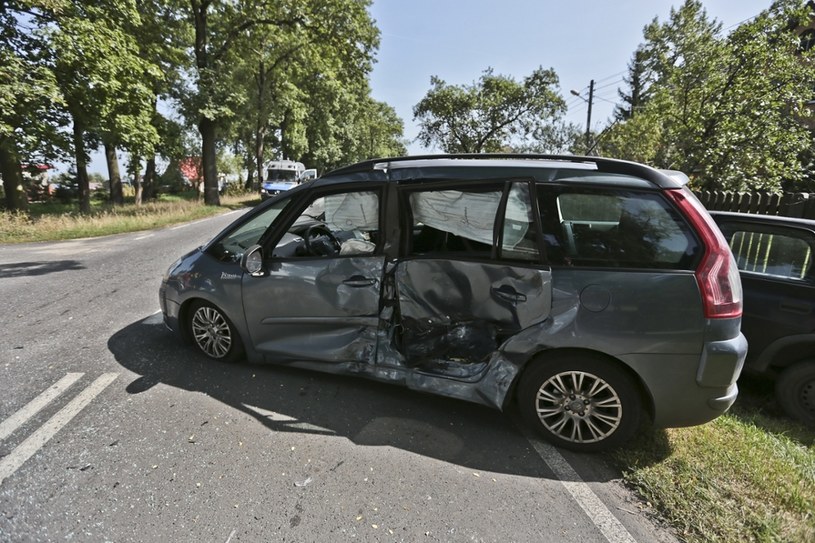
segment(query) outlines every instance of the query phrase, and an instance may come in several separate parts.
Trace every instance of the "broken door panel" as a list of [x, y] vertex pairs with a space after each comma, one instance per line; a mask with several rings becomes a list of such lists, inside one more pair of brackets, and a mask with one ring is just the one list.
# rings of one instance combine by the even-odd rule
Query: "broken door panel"
[[401, 262], [397, 267], [396, 276], [401, 329], [401, 350], [409, 364], [457, 377], [468, 377], [477, 369], [468, 365], [483, 363], [505, 338], [547, 318], [551, 304], [551, 277], [548, 269], [504, 263], [486, 263], [458, 261], [443, 259], [418, 259]]

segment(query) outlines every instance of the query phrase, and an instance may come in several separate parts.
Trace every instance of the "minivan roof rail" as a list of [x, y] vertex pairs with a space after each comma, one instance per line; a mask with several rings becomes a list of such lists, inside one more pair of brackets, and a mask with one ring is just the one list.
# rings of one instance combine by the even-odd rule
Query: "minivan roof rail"
[[671, 170], [659, 170], [639, 163], [593, 156], [542, 154], [507, 153], [459, 153], [457, 154], [429, 154], [371, 159], [339, 168], [325, 174], [323, 178], [388, 169], [391, 164], [403, 164], [411, 162], [458, 159], [465, 160], [534, 160], [580, 164], [593, 164], [602, 172], [636, 176], [649, 181], [663, 188], [670, 188], [687, 184], [688, 178], [684, 173]]

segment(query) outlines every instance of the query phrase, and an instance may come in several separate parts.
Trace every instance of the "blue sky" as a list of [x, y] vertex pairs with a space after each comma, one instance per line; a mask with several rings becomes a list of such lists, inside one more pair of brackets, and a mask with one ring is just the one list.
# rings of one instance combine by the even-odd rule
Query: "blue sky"
[[[486, 0], [374, 0], [370, 11], [381, 32], [381, 44], [371, 79], [374, 98], [392, 105], [405, 123], [405, 136], [413, 141], [419, 131], [413, 120], [412, 108], [430, 88], [430, 76], [436, 75], [450, 84], [470, 84], [491, 66], [494, 72], [520, 80], [539, 66], [553, 68], [560, 78], [561, 92], [570, 107], [567, 119], [585, 129], [587, 109], [586, 102], [570, 95], [572, 89], [587, 93], [590, 80], [596, 80], [595, 100], [592, 115], [592, 127], [600, 130], [611, 115], [628, 64], [638, 44], [643, 41], [642, 29], [656, 17], [666, 22], [672, 6], [681, 6], [681, 0], [504, 0], [499, 2]], [[709, 16], [722, 22], [725, 30], [753, 17], [770, 5], [772, 0], [702, 0]], [[411, 154], [439, 150], [425, 148], [412, 141], [408, 148]]]

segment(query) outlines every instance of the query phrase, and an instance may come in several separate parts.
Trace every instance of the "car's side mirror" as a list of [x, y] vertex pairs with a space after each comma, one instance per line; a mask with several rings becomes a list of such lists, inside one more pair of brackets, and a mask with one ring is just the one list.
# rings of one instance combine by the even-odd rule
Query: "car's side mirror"
[[253, 245], [246, 250], [241, 257], [240, 266], [243, 271], [255, 277], [259, 277], [264, 275], [262, 249], [260, 245]]

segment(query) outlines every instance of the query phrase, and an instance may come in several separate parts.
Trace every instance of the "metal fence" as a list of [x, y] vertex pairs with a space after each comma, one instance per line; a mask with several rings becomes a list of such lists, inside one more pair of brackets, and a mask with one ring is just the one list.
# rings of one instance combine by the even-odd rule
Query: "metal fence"
[[815, 219], [815, 193], [762, 193], [758, 192], [744, 193], [717, 191], [700, 191], [695, 193], [701, 202], [708, 210], [729, 211], [767, 215], [776, 215], [790, 217]]

